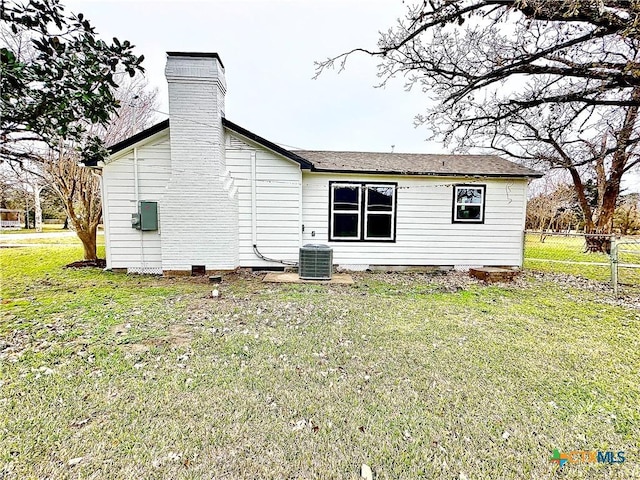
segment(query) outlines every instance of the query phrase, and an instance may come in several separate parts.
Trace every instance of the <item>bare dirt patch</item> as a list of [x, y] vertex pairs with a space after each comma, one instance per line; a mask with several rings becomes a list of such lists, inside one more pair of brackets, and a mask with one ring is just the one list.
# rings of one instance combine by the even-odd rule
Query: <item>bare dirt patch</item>
[[135, 355], [144, 354], [150, 351], [151, 350], [151, 346], [141, 343], [132, 343], [134, 344], [129, 344], [123, 345], [123, 349], [128, 353]]
[[[143, 354], [148, 352], [153, 348], [168, 346], [172, 348], [184, 348], [189, 346], [193, 339], [193, 333], [189, 327], [179, 324], [169, 326], [169, 335], [147, 339], [134, 343], [129, 343], [121, 345], [124, 351], [131, 354]], [[122, 335], [126, 330], [126, 326], [119, 325], [113, 328], [114, 333]]]
[[95, 260], [88, 260], [76, 261], [65, 265], [65, 268], [106, 268], [106, 259], [97, 259]]
[[167, 338], [169, 344], [176, 347], [184, 347], [190, 345], [193, 338], [193, 334], [189, 328], [183, 325], [177, 324], [169, 327], [170, 337]]

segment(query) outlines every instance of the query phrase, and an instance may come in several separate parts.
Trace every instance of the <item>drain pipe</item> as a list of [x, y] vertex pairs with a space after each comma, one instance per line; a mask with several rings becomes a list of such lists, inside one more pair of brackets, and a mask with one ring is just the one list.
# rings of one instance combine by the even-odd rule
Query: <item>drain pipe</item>
[[[138, 152], [137, 147], [134, 147], [133, 152], [134, 181], [134, 188], [135, 204], [137, 209], [139, 209], [140, 202], [139, 185], [138, 158]], [[145, 269], [144, 246], [144, 232], [140, 230], [140, 274], [143, 274]]]
[[251, 239], [254, 250], [257, 249], [257, 210], [256, 187], [256, 152], [251, 150], [250, 155], [250, 172], [251, 194]]

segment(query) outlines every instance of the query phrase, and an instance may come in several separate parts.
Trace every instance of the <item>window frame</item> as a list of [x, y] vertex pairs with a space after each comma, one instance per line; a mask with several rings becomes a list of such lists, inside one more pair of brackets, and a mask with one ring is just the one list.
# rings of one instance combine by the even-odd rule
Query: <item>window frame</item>
[[[487, 184], [454, 184], [453, 187], [452, 212], [452, 223], [457, 224], [485, 224], [486, 192]], [[457, 193], [459, 189], [479, 189], [482, 191], [481, 202], [478, 204], [470, 204], [458, 203], [457, 200], [458, 195]], [[478, 205], [480, 208], [480, 219], [461, 219], [457, 218], [458, 208], [461, 205]]]
[[[397, 212], [397, 182], [372, 182], [350, 181], [329, 181], [329, 190], [328, 221], [329, 225], [328, 240], [332, 242], [339, 242], [396, 243]], [[334, 237], [334, 215], [336, 211], [334, 208], [334, 193], [335, 187], [358, 187], [358, 210], [344, 210], [343, 213], [352, 212], [358, 214], [358, 237]], [[368, 196], [366, 190], [367, 186], [378, 187], [387, 187], [392, 188], [393, 196], [390, 212], [382, 211], [370, 211], [368, 208]], [[367, 236], [368, 219], [369, 214], [377, 214], [390, 215], [391, 219], [391, 237], [371, 237]]]
[[[329, 241], [359, 241], [362, 236], [362, 190], [361, 185], [357, 182], [329, 182]], [[352, 188], [358, 186], [357, 192], [358, 208], [355, 210], [337, 210], [337, 214], [357, 214], [357, 234], [353, 237], [337, 237], [337, 240], [333, 238], [334, 224], [334, 216], [336, 213], [334, 206], [334, 191], [336, 187], [340, 188], [341, 187]]]

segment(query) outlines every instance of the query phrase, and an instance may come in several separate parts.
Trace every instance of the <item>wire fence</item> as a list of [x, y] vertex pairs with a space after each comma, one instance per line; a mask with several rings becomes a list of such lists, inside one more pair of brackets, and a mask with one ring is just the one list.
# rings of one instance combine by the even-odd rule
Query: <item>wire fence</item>
[[616, 295], [632, 289], [636, 290], [640, 290], [640, 238], [624, 237], [616, 241], [614, 250], [612, 253], [612, 281]]
[[604, 282], [611, 282], [613, 290], [616, 294], [632, 291], [640, 292], [640, 237], [617, 237], [613, 235], [593, 235], [577, 233], [535, 232], [528, 230], [525, 234], [524, 251], [524, 268], [531, 270], [570, 274]]

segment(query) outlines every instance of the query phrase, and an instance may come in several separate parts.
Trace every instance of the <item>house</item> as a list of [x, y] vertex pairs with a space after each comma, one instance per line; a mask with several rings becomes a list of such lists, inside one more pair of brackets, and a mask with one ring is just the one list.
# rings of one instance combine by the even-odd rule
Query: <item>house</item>
[[527, 181], [541, 174], [496, 156], [478, 155], [433, 155], [390, 153], [287, 150], [226, 119], [225, 107], [226, 87], [223, 62], [216, 53], [168, 52], [165, 72], [169, 89], [169, 119], [112, 146], [109, 161], [87, 165], [100, 170], [108, 268], [141, 273], [189, 273], [245, 267], [264, 268], [296, 263], [300, 246], [311, 243], [331, 245], [335, 265], [351, 269], [363, 269], [376, 266], [522, 266]]
[[0, 208], [0, 230], [9, 229], [19, 229], [23, 226], [22, 217], [22, 211], [20, 210]]

